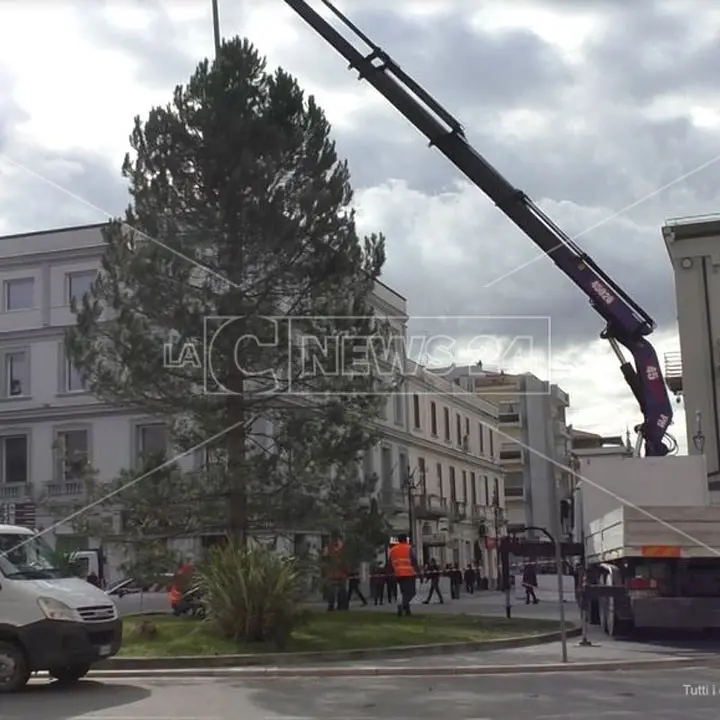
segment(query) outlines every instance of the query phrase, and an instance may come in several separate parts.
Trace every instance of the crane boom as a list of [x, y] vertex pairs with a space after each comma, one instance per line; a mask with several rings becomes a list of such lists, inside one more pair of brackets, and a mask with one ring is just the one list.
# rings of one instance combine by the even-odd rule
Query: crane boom
[[[497, 207], [539, 247], [588, 297], [591, 305], [607, 323], [600, 336], [609, 341], [620, 362], [621, 371], [640, 407], [644, 420], [637, 428], [643, 439], [647, 456], [665, 456], [669, 450], [665, 440], [673, 415], [672, 404], [667, 391], [656, 351], [645, 338], [656, 328], [653, 319], [621, 288], [521, 190], [515, 187], [469, 144], [461, 123], [411, 77], [384, 51], [374, 43], [328, 0], [320, 0], [371, 52], [363, 54], [304, 0], [284, 0], [299, 16], [348, 61], [350, 68], [355, 70], [380, 93], [454, 165], [495, 203]], [[620, 346], [625, 347], [632, 356], [634, 364], [627, 360]]]

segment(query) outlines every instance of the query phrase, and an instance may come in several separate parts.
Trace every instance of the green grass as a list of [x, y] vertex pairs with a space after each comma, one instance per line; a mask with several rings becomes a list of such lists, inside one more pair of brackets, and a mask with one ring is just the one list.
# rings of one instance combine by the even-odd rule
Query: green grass
[[[391, 612], [350, 612], [314, 612], [309, 615], [308, 621], [295, 630], [285, 652], [321, 651], [491, 640], [499, 638], [550, 632], [558, 629], [558, 622], [524, 619], [510, 619], [434, 613], [399, 619]], [[276, 652], [276, 648], [269, 644], [254, 644], [238, 645], [215, 635], [212, 622], [168, 616], [154, 616], [145, 618], [157, 628], [157, 636], [151, 640], [142, 638], [137, 630], [144, 618], [129, 618], [124, 621], [124, 641], [120, 655], [128, 657], [159, 657], [197, 655], [214, 655]]]

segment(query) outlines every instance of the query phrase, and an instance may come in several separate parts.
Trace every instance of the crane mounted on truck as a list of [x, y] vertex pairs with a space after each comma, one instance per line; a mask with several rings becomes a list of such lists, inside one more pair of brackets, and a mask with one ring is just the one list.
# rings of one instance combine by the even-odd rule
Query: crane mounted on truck
[[[541, 249], [569, 279], [587, 295], [591, 305], [607, 323], [600, 336], [608, 341], [619, 361], [622, 374], [638, 403], [644, 420], [635, 428], [647, 456], [661, 457], [673, 452], [677, 446], [668, 429], [673, 419], [673, 411], [656, 351], [646, 338], [657, 327], [652, 318], [621, 288], [521, 190], [515, 187], [470, 145], [459, 121], [328, 0], [320, 0], [352, 33], [370, 49], [369, 54], [363, 54], [304, 0], [284, 0], [303, 20], [348, 61], [350, 68], [355, 70], [380, 93], [454, 165], [495, 203], [497, 207]], [[631, 354], [635, 365], [624, 354], [623, 347]]]

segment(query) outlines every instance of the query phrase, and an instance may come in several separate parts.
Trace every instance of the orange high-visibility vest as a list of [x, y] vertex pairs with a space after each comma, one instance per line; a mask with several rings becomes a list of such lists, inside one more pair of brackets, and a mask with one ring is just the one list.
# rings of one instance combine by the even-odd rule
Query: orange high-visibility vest
[[392, 547], [389, 554], [394, 574], [397, 578], [415, 577], [416, 573], [412, 563], [411, 555], [412, 551], [410, 543], [397, 543]]

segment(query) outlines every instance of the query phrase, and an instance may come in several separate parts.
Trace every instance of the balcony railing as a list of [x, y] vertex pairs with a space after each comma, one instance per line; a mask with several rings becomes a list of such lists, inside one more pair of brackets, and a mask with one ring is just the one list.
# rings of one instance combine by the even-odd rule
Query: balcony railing
[[678, 351], [664, 354], [665, 371], [664, 372], [667, 385], [671, 392], [677, 395], [683, 392], [683, 374], [681, 353]]
[[0, 484], [0, 500], [5, 501], [18, 501], [31, 499], [33, 495], [31, 485], [26, 483], [10, 483], [8, 484]]
[[67, 481], [58, 481], [50, 482], [45, 485], [46, 492], [48, 497], [56, 499], [67, 498], [76, 498], [85, 494], [86, 490], [86, 484], [82, 481], [69, 480]]
[[441, 517], [447, 513], [447, 503], [445, 499], [433, 494], [421, 494], [414, 496], [414, 508], [417, 518], [424, 518]]
[[499, 423], [505, 425], [520, 425], [520, 413], [500, 413], [498, 419]]

